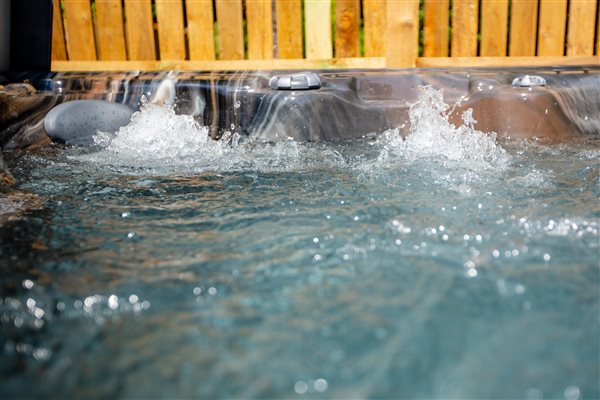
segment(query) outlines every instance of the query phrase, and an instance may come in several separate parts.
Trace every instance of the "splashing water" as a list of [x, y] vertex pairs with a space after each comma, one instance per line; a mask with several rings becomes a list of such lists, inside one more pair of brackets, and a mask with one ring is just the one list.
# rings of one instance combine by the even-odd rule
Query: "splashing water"
[[429, 85], [418, 87], [418, 101], [409, 105], [410, 133], [405, 139], [400, 136], [398, 130], [385, 131], [381, 138], [384, 147], [378, 159], [379, 163], [386, 163], [395, 157], [402, 156], [410, 161], [426, 157], [439, 159], [447, 165], [458, 166], [475, 170], [486, 168], [497, 168], [507, 164], [508, 155], [496, 142], [496, 136], [494, 132], [484, 133], [474, 128], [477, 121], [472, 117], [472, 109], [466, 110], [461, 116], [463, 124], [456, 127], [448, 119], [460, 101], [451, 108], [443, 99], [443, 90], [437, 90]]
[[133, 115], [130, 123], [113, 134], [104, 132], [97, 133], [94, 137], [95, 144], [104, 149], [97, 153], [90, 156], [93, 161], [115, 165], [122, 165], [151, 166], [156, 163], [175, 165], [199, 158], [203, 161], [209, 162], [223, 157], [230, 149], [224, 142], [211, 140], [208, 134], [208, 128], [200, 126], [191, 116], [183, 115], [176, 115], [172, 106], [152, 104], [144, 102], [140, 111]]
[[462, 115], [463, 123], [458, 128], [449, 122], [450, 106], [443, 101], [443, 91], [429, 86], [419, 87], [418, 101], [409, 105], [410, 133], [404, 140], [396, 129], [383, 132], [378, 138], [376, 147], [380, 149], [374, 160], [362, 157], [349, 160], [332, 148], [313, 143], [305, 144], [287, 140], [272, 144], [259, 143], [252, 140], [240, 142], [240, 136], [234, 132], [227, 132], [219, 141], [212, 140], [209, 136], [208, 128], [200, 125], [190, 116], [176, 114], [172, 106], [143, 103], [140, 111], [134, 114], [130, 123], [114, 134], [99, 132], [94, 138], [96, 145], [101, 148], [99, 152], [82, 156], [85, 160], [99, 164], [122, 167], [142, 168], [147, 172], [184, 171], [188, 172], [213, 171], [230, 171], [244, 169], [252, 169], [262, 171], [283, 171], [347, 165], [352, 164], [359, 169], [371, 173], [380, 169], [418, 160], [425, 157], [440, 161], [447, 167], [475, 170], [498, 168], [508, 160], [506, 152], [495, 143], [495, 133], [483, 133], [474, 128], [475, 122], [469, 109]]

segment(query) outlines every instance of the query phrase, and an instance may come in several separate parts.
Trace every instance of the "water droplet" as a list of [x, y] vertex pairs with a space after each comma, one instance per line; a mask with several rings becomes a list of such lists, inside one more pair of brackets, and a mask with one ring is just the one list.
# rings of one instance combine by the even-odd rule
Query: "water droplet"
[[321, 378], [318, 378], [314, 383], [314, 387], [316, 391], [322, 393], [326, 391], [328, 387], [328, 384], [326, 380]]
[[23, 280], [22, 284], [23, 288], [27, 289], [31, 289], [34, 285], [34, 282], [28, 279], [24, 280]]
[[308, 385], [303, 381], [297, 381], [294, 386], [294, 391], [298, 394], [302, 395], [308, 392]]
[[118, 307], [118, 297], [115, 295], [110, 295], [108, 299], [108, 307], [113, 310], [116, 310]]
[[564, 396], [566, 400], [575, 400], [579, 399], [580, 395], [580, 389], [576, 386], [572, 385], [567, 387], [564, 391]]

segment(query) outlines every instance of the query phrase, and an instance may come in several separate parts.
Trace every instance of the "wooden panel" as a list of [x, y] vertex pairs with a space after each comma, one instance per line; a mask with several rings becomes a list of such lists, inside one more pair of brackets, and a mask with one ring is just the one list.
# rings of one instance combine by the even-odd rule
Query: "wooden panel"
[[357, 57], [360, 56], [359, 37], [360, 11], [360, 0], [336, 0], [336, 23], [335, 46], [335, 58]]
[[182, 0], [155, 0], [158, 30], [160, 60], [182, 60], [186, 58], [184, 27], [183, 7]]
[[386, 55], [388, 67], [393, 68], [414, 67], [418, 53], [419, 19], [419, 0], [404, 0], [402, 1], [389, 1], [387, 4], [387, 30]]
[[53, 5], [53, 18], [52, 47], [51, 60], [67, 60], [67, 56], [65, 42], [64, 31], [62, 17], [60, 7], [59, 0], [54, 0]]
[[599, 4], [597, 11], [597, 20], [596, 18], [597, 23], [596, 30], [597, 28], [596, 37], [596, 55], [599, 55], [600, 57], [600, 6]]
[[568, 26], [567, 49], [567, 55], [592, 55], [594, 51], [594, 45], [595, 25], [597, 0], [573, 0], [569, 2], [569, 17]]
[[365, 57], [377, 57], [385, 55], [386, 21], [387, 9], [386, 0], [362, 0], [363, 6], [364, 36], [364, 47]]
[[481, 33], [480, 56], [506, 56], [507, 52], [508, 15], [508, 0], [482, 0], [481, 7]]
[[120, 0], [96, 0], [96, 37], [98, 52], [98, 60], [126, 60], [126, 54], [124, 30], [124, 25], [122, 4]]
[[511, 11], [511, 24], [510, 33], [509, 56], [534, 56], [536, 50], [537, 28], [537, 24], [538, 4], [537, 0], [512, 0]]
[[191, 60], [215, 60], [214, 31], [214, 22], [213, 5], [212, 0], [186, 0], [186, 7], [189, 51]]
[[364, 68], [381, 69], [386, 67], [385, 58], [381, 57], [372, 57], [370, 58], [347, 58], [320, 60], [294, 59], [248, 60], [189, 61], [53, 61], [51, 67], [53, 71], [127, 71], [138, 70], [143, 71], [176, 70], [217, 71], [240, 70], [279, 70], [288, 69], [292, 70], [349, 68], [351, 69]]
[[242, 4], [241, 0], [216, 0], [216, 10], [218, 26], [218, 32], [220, 53], [218, 58], [225, 60], [244, 59], [244, 53], [243, 31], [242, 14]]
[[454, 57], [471, 57], [477, 55], [478, 12], [478, 0], [454, 0], [452, 10], [452, 34], [451, 55]]
[[153, 25], [152, 9], [150, 0], [124, 0], [126, 24], [125, 22], [126, 32], [126, 36], [128, 55], [128, 60], [152, 60], [156, 59], [156, 49]]
[[302, 9], [301, 0], [276, 0], [276, 7], [277, 37], [277, 46], [278, 58], [283, 59], [303, 58], [302, 20]]
[[333, 53], [332, 49], [331, 22], [331, 0], [305, 0], [304, 9], [305, 14], [306, 56], [307, 59], [327, 59], [332, 58]]
[[449, 29], [449, 0], [424, 0], [424, 7], [423, 45], [423, 53], [425, 57], [440, 56], [448, 56], [449, 39], [448, 35]]
[[273, 59], [273, 29], [272, 2], [269, 0], [246, 0], [246, 13], [248, 40], [248, 59]]
[[96, 52], [90, 3], [89, 1], [73, 0], [64, 0], [64, 25], [68, 55], [70, 60], [96, 60]]
[[565, 52], [565, 41], [567, 10], [567, 0], [541, 0], [540, 2], [537, 56], [562, 56]]
[[[370, 68], [377, 69], [386, 68], [386, 61], [384, 57], [360, 58], [317, 60], [294, 59], [290, 60], [279, 59], [271, 60], [187, 61], [62, 61], [56, 60], [52, 62], [51, 67], [53, 72], [68, 71], [135, 71], [190, 70], [203, 71], [303, 69]], [[422, 68], [438, 68], [459, 67], [463, 68], [478, 67], [501, 67], [564, 66], [599, 65], [598, 56], [572, 56], [570, 57], [423, 57], [417, 58], [416, 66]]]
[[553, 57], [533, 57], [457, 57], [445, 58], [441, 57], [419, 58], [417, 61], [417, 66], [423, 68], [440, 68], [457, 67], [461, 68], [476, 67], [520, 67], [543, 66], [562, 66], [571, 65], [575, 66], [588, 65], [599, 65], [598, 58], [593, 56]]

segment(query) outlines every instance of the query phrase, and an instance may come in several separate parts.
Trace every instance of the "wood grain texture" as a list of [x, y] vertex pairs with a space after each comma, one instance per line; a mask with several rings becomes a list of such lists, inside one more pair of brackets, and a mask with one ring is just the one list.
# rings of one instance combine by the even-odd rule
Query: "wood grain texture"
[[60, 7], [59, 0], [54, 0], [53, 5], [52, 39], [52, 45], [51, 60], [67, 60], [67, 53], [66, 49], [64, 31], [62, 17]]
[[161, 60], [184, 60], [186, 57], [185, 40], [184, 26], [183, 7], [182, 0], [155, 0], [157, 20], [159, 44], [159, 55]]
[[214, 21], [213, 4], [212, 0], [186, 0], [186, 10], [188, 35], [189, 55], [191, 60], [215, 60], [214, 28]]
[[96, 38], [99, 60], [126, 60], [127, 56], [126, 54], [123, 13], [121, 0], [96, 0]]
[[331, 0], [305, 0], [304, 6], [305, 20], [306, 59], [330, 59], [333, 55], [331, 27]]
[[507, 50], [508, 16], [508, 0], [482, 0], [481, 5], [481, 33], [480, 56], [507, 56]]
[[244, 59], [244, 40], [242, 13], [242, 0], [215, 0], [218, 29], [219, 47], [220, 52], [219, 57], [222, 60], [239, 60]]
[[156, 48], [153, 24], [151, 0], [124, 0], [124, 7], [126, 21], [125, 23], [127, 50], [129, 60], [156, 60]]
[[301, 0], [276, 0], [276, 13], [277, 35], [277, 56], [281, 59], [294, 59], [303, 57], [302, 16], [302, 5]]
[[510, 29], [509, 56], [534, 56], [536, 52], [537, 26], [538, 4], [537, 0], [512, 0], [511, 11], [511, 25]]
[[276, 0], [275, 7], [277, 27], [277, 57], [283, 59], [302, 58], [303, 54], [302, 33], [302, 4], [301, 0]]
[[246, 0], [246, 12], [248, 43], [248, 59], [273, 59], [273, 25], [272, 4], [271, 0]]
[[86, 0], [64, 0], [64, 26], [67, 50], [68, 54], [70, 60], [96, 60], [96, 50], [91, 11], [90, 2]]
[[355, 69], [361, 68], [368, 69], [381, 69], [386, 67], [385, 58], [381, 57], [373, 57], [369, 58], [342, 58], [319, 60], [295, 59], [249, 60], [189, 61], [102, 61], [52, 61], [51, 68], [54, 72], [65, 71], [136, 71], [191, 70], [201, 71], [262, 70], [309, 70], [336, 69], [340, 68]]
[[567, 55], [592, 55], [594, 51], [594, 42], [596, 13], [598, 4], [598, 0], [571, 0], [569, 3], [569, 15], [567, 41]]
[[565, 54], [565, 40], [567, 16], [567, 0], [540, 0], [537, 54], [539, 56], [561, 56]]
[[399, 68], [414, 67], [418, 54], [419, 24], [419, 0], [404, 0], [398, 1], [390, 0], [387, 4], [387, 31], [386, 54], [388, 67], [393, 68]]
[[387, 13], [387, 4], [386, 0], [362, 0], [363, 8], [364, 34], [364, 49], [365, 57], [377, 57], [384, 56], [385, 52]]
[[549, 66], [566, 66], [571, 65], [575, 66], [588, 65], [600, 65], [597, 57], [591, 56], [580, 56], [566, 57], [562, 56], [556, 57], [543, 57], [528, 56], [524, 57], [447, 57], [449, 58], [439, 57], [419, 58], [417, 61], [417, 67], [426, 68], [441, 68], [456, 67], [460, 68], [479, 67], [526, 67]]
[[424, 7], [423, 45], [423, 55], [427, 57], [440, 56], [444, 57], [448, 56], [449, 48], [449, 0], [424, 0]]
[[[176, 70], [215, 71], [240, 70], [288, 70], [325, 69], [350, 68], [380, 69], [386, 67], [386, 60], [382, 57], [314, 60], [299, 59], [287, 60], [280, 59], [268, 60], [188, 61], [67, 61], [54, 60], [51, 65], [51, 70], [55, 72], [68, 71], [153, 71]], [[598, 57], [594, 56], [572, 56], [568, 57], [421, 57], [416, 59], [416, 66], [422, 68], [439, 68], [460, 67], [464, 68], [479, 67], [506, 67], [563, 66], [600, 65]]]
[[596, 37], [596, 55], [600, 56], [600, 6], [599, 4], [597, 11], [597, 20], [596, 18], [597, 23], [596, 30], [597, 28]]
[[478, 0], [454, 0], [452, 8], [452, 32], [451, 57], [472, 57], [477, 56], [478, 11]]
[[339, 58], [356, 57], [360, 56], [359, 36], [360, 20], [360, 0], [336, 0], [335, 8], [336, 18], [335, 43], [335, 57]]

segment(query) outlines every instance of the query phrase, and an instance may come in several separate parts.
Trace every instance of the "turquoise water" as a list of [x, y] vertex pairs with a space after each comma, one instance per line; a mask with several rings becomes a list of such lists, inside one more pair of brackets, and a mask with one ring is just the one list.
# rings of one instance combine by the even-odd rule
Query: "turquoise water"
[[[2, 398], [36, 397], [381, 398], [599, 398], [600, 314], [600, 179], [600, 139], [580, 137], [565, 145], [509, 140], [498, 142], [467, 125], [454, 130], [437, 110], [418, 108], [412, 113], [415, 129], [406, 141], [392, 131], [358, 141], [338, 143], [217, 143], [199, 139], [192, 122], [163, 109], [145, 110], [149, 126], [132, 125], [108, 146], [87, 155], [72, 149], [47, 150], [21, 158], [14, 172], [20, 188], [40, 195], [44, 205], [0, 229], [0, 369]], [[135, 142], [136, 133], [150, 142]]]

